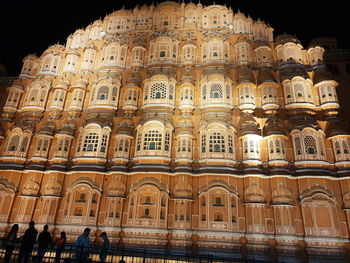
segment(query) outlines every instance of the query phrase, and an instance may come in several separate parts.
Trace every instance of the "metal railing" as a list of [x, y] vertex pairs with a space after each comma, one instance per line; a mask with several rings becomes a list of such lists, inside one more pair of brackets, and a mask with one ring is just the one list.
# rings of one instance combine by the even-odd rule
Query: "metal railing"
[[[216, 253], [205, 252], [196, 254], [188, 253], [182, 250], [169, 252], [162, 249], [152, 248], [145, 249], [141, 248], [118, 248], [112, 245], [111, 245], [105, 262], [128, 263], [190, 263], [194, 262], [207, 263], [250, 263], [265, 262], [267, 261], [247, 260], [236, 258], [232, 255], [219, 255]], [[66, 244], [62, 253], [59, 258], [56, 258], [56, 247], [50, 243], [42, 260], [38, 260], [38, 244], [34, 244], [33, 250], [29, 256], [29, 262], [72, 263], [102, 262], [101, 261], [99, 256], [100, 252], [99, 246], [90, 246], [89, 249], [81, 247], [77, 247], [73, 244]], [[15, 246], [9, 262], [18, 262], [19, 258], [21, 243], [19, 240], [15, 245]], [[6, 251], [6, 239], [0, 239], [0, 261], [4, 259]], [[87, 258], [83, 255], [87, 255]]]

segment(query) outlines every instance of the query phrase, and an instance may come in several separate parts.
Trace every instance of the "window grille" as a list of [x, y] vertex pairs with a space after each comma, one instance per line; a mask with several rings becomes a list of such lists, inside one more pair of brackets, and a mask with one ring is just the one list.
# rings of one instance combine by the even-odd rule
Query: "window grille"
[[96, 152], [97, 150], [99, 138], [99, 135], [96, 133], [90, 133], [86, 135], [84, 141], [83, 150], [84, 152], [89, 151]]

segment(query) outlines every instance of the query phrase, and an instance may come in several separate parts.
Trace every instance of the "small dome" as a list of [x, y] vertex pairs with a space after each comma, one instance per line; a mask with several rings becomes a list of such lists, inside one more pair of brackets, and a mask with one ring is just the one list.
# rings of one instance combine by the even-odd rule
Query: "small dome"
[[277, 82], [277, 81], [274, 75], [273, 76], [273, 72], [269, 70], [260, 70], [258, 73], [257, 77], [257, 81], [258, 85], [259, 85], [266, 82]]
[[23, 62], [26, 60], [37, 60], [38, 58], [36, 55], [32, 54], [28, 54], [25, 58], [24, 56]]
[[256, 83], [255, 78], [252, 71], [247, 69], [238, 69], [237, 72], [237, 77], [238, 83]]
[[320, 82], [328, 80], [333, 80], [331, 75], [330, 72], [326, 71], [317, 71], [314, 73], [313, 82], [315, 84], [320, 83]]
[[283, 45], [283, 44], [291, 42], [296, 44], [300, 44], [300, 42], [296, 37], [289, 34], [284, 34], [277, 36], [275, 39], [275, 44], [277, 45], [281, 45], [279, 44]]
[[255, 134], [260, 136], [261, 134], [261, 132], [258, 124], [252, 116], [253, 115], [248, 114], [247, 115], [243, 115], [240, 119], [239, 125], [240, 135], [243, 136], [249, 134]]
[[245, 16], [239, 9], [235, 15], [234, 14], [234, 19], [245, 18], [247, 17]]
[[187, 8], [196, 8], [196, 5], [192, 2], [191, 2], [187, 4], [186, 7]]
[[348, 123], [345, 121], [337, 118], [329, 121], [325, 130], [325, 132], [328, 138], [340, 135], [350, 135], [349, 130]]
[[286, 135], [287, 133], [287, 131], [283, 123], [280, 119], [273, 117], [274, 118], [269, 118], [265, 123], [264, 127], [263, 128], [263, 134], [264, 136], [277, 135]]

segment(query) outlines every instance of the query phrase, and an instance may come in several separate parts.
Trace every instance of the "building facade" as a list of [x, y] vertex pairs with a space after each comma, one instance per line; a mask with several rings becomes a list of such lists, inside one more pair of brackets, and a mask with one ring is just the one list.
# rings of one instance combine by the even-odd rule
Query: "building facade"
[[344, 256], [348, 250], [350, 219], [350, 138], [339, 115], [339, 105], [336, 90], [338, 83], [329, 75], [323, 62], [323, 48], [315, 45], [305, 50], [296, 37], [288, 35], [273, 37], [273, 29], [262, 21], [253, 19], [224, 6], [164, 2], [156, 5], [137, 7], [132, 10], [119, 10], [70, 35], [65, 46], [53, 44], [39, 57], [32, 55], [25, 57], [19, 78], [10, 87], [2, 115], [0, 171], [0, 229], [4, 232], [14, 223], [19, 223], [23, 229], [30, 220], [49, 225], [55, 232], [66, 231], [72, 241], [88, 225], [96, 235], [103, 230], [119, 245], [145, 245], [171, 248], [224, 249], [243, 257], [281, 258], [295, 260], [326, 254]]

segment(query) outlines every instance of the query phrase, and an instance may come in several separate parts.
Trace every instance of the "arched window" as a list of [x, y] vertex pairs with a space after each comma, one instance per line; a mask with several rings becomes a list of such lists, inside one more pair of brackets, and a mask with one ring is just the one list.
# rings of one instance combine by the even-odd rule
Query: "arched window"
[[206, 136], [204, 133], [201, 137], [201, 153], [205, 153], [206, 151]]
[[13, 152], [17, 150], [18, 144], [19, 146], [20, 136], [18, 135], [16, 135], [12, 137], [8, 146], [7, 152], [8, 151]]
[[306, 154], [317, 154], [317, 146], [316, 141], [312, 136], [306, 135], [308, 136], [305, 136], [304, 140], [305, 150]]
[[29, 142], [29, 138], [30, 137], [26, 136], [22, 139], [22, 143], [20, 148], [20, 152], [25, 153], [27, 152], [27, 150]]
[[161, 82], [157, 82], [157, 83], [152, 84], [150, 91], [150, 99], [162, 99], [166, 98], [166, 92], [167, 86], [166, 84]]
[[277, 103], [277, 95], [276, 88], [273, 86], [265, 86], [263, 89], [262, 100], [263, 104], [273, 103]]
[[87, 134], [84, 139], [83, 150], [85, 152], [89, 151], [96, 152], [98, 148], [99, 135], [96, 133], [92, 132], [92, 133]]
[[144, 139], [143, 150], [161, 150], [162, 142], [162, 135], [159, 131], [155, 130], [150, 130], [144, 135]]
[[223, 97], [223, 93], [222, 86], [219, 84], [212, 84], [210, 88], [210, 98], [221, 98]]
[[109, 94], [109, 88], [107, 86], [103, 86], [99, 88], [97, 94], [97, 99], [100, 100], [108, 100]]
[[215, 132], [209, 136], [209, 152], [225, 152], [225, 141], [224, 136], [220, 133]]

